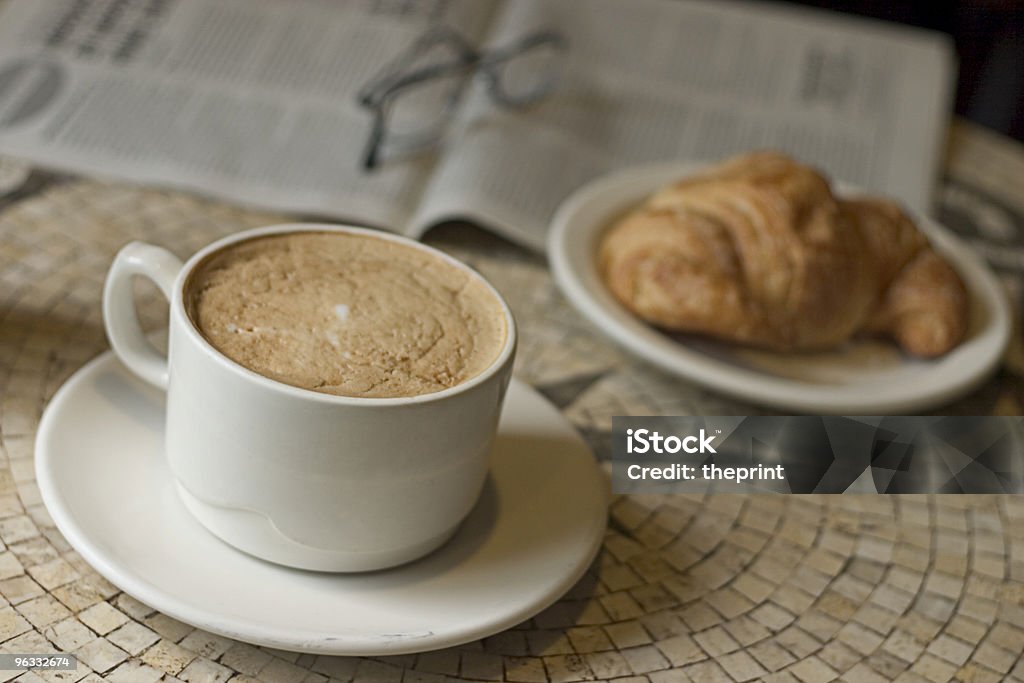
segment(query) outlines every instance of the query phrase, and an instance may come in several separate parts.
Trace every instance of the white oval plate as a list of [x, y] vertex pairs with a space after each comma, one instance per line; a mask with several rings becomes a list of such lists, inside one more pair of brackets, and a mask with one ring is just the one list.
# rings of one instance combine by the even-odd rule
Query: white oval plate
[[[621, 305], [606, 288], [598, 273], [596, 257], [600, 235], [616, 219], [636, 206], [654, 191], [701, 168], [698, 164], [676, 162], [633, 168], [596, 179], [573, 193], [556, 211], [549, 237], [549, 259], [556, 282], [578, 310], [615, 341], [639, 356], [669, 372], [734, 397], [765, 405], [814, 413], [905, 413], [941, 405], [967, 392], [982, 382], [995, 368], [1009, 340], [1011, 321], [1005, 292], [988, 266], [955, 236], [930, 218], [914, 215], [919, 227], [962, 276], [970, 295], [971, 321], [967, 338], [954, 350], [939, 359], [927, 360], [905, 356], [892, 344], [875, 340], [855, 340], [832, 352], [785, 354], [742, 348], [697, 337], [673, 338], [642, 321]], [[840, 184], [842, 194], [857, 194], [852, 188]]]
[[601, 546], [606, 523], [607, 481], [584, 442], [558, 410], [528, 386], [514, 380], [510, 385], [494, 449], [490, 476], [481, 499], [449, 543], [425, 558], [394, 569], [356, 574], [332, 574], [290, 569], [248, 556], [217, 539], [190, 516], [178, 497], [163, 452], [164, 395], [136, 379], [108, 352], [83, 367], [58, 391], [42, 417], [36, 443], [36, 475], [45, 505], [65, 538], [104, 577], [140, 601], [186, 623], [231, 638], [286, 650], [336, 655], [390, 655], [431, 650], [479, 639], [520, 623], [556, 601], [582, 576]]

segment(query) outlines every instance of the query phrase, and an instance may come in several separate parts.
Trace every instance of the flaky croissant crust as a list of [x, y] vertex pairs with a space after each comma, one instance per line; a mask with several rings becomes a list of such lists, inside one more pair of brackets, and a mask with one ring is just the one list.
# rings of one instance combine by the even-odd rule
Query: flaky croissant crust
[[733, 158], [720, 165], [654, 193], [646, 203], [617, 222], [602, 239], [598, 261], [605, 282], [618, 299], [641, 318], [669, 330], [704, 334], [735, 342], [784, 352], [833, 348], [860, 331], [892, 337], [905, 351], [928, 358], [946, 353], [962, 340], [967, 330], [967, 294], [961, 279], [897, 205], [881, 199], [836, 199], [822, 174], [778, 152], [760, 152]]

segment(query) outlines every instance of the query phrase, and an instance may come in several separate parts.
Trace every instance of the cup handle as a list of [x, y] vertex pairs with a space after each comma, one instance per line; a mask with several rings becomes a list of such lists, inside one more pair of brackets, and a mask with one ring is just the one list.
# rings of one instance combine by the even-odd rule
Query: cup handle
[[134, 374], [157, 388], [166, 390], [168, 383], [168, 362], [166, 357], [153, 348], [146, 338], [139, 323], [134, 301], [132, 285], [133, 277], [142, 275], [153, 281], [168, 300], [172, 300], [173, 284], [183, 265], [181, 260], [165, 249], [140, 242], [131, 242], [119, 251], [107, 275], [103, 297], [103, 314], [106, 333], [116, 355]]

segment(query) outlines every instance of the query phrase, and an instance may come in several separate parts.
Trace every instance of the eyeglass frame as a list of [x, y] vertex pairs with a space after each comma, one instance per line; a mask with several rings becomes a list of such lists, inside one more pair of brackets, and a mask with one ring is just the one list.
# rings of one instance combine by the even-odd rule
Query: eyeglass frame
[[501, 89], [501, 78], [497, 68], [512, 59], [540, 46], [550, 46], [560, 52], [567, 51], [568, 43], [562, 34], [552, 30], [542, 30], [529, 34], [509, 45], [489, 50], [478, 50], [453, 29], [438, 28], [419, 38], [413, 46], [392, 63], [396, 64], [408, 61], [426, 48], [436, 44], [447, 44], [456, 50], [453, 61], [426, 66], [404, 74], [400, 67], [375, 78], [358, 92], [358, 104], [373, 111], [374, 121], [363, 155], [362, 168], [370, 172], [379, 166], [382, 145], [388, 132], [387, 119], [390, 103], [409, 87], [432, 80], [462, 73], [466, 74], [465, 81], [454, 90], [445, 106], [450, 112], [474, 77], [483, 76], [489, 98], [501, 106], [512, 108], [527, 106], [544, 98], [553, 90], [557, 79], [553, 78], [544, 86], [528, 96], [512, 97]]

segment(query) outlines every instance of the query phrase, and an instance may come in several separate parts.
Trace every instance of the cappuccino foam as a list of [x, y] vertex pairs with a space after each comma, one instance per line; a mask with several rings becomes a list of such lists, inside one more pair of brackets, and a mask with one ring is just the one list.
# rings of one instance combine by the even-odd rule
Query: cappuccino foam
[[502, 303], [478, 277], [432, 254], [398, 242], [372, 236], [335, 232], [300, 232], [255, 238], [226, 247], [200, 262], [186, 285], [186, 304], [193, 323], [211, 345], [232, 360], [264, 376], [297, 387], [338, 395], [376, 398], [423, 395], [453, 387], [483, 372], [494, 363], [506, 342], [508, 331]]

